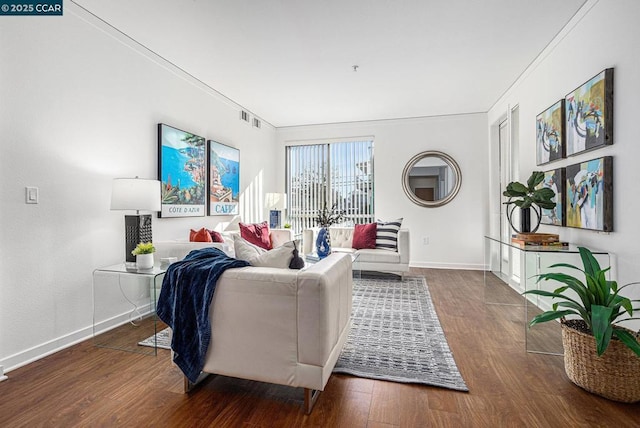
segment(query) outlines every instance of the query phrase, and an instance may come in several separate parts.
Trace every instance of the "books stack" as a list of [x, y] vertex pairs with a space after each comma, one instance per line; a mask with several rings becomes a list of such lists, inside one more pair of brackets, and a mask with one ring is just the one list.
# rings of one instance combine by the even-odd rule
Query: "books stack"
[[535, 249], [561, 249], [566, 248], [570, 245], [568, 242], [559, 241], [559, 235], [555, 234], [541, 233], [519, 233], [512, 236], [512, 244], [521, 248], [534, 250]]
[[320, 260], [320, 257], [315, 253], [305, 254], [305, 259], [310, 262], [316, 262]]

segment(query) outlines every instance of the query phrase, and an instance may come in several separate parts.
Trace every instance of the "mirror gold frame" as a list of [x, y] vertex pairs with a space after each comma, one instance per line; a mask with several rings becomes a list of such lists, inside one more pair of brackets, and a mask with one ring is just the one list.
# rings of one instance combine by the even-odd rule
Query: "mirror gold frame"
[[[460, 189], [462, 176], [460, 167], [452, 157], [440, 151], [425, 151], [416, 155], [410, 159], [404, 168], [402, 175], [402, 183], [404, 192], [411, 201], [420, 206], [427, 207], [438, 207], [447, 204], [456, 196]], [[420, 198], [412, 191], [409, 180], [411, 170], [422, 160], [429, 157], [433, 157], [441, 159], [448, 166], [452, 169], [455, 180], [455, 184], [449, 193], [443, 198], [433, 201], [428, 201]]]

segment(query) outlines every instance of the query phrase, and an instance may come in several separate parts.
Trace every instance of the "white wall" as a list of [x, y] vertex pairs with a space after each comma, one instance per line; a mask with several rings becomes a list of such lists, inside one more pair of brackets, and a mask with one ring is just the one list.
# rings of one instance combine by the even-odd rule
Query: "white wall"
[[[617, 259], [617, 278], [622, 284], [640, 280], [640, 255], [638, 217], [640, 202], [638, 187], [640, 180], [640, 146], [638, 142], [638, 96], [640, 92], [640, 54], [638, 48], [640, 41], [640, 28], [637, 23], [640, 16], [640, 3], [636, 0], [601, 0], [589, 2], [562, 33], [551, 44], [539, 59], [524, 73], [522, 77], [488, 113], [489, 126], [494, 125], [506, 112], [509, 106], [519, 105], [520, 115], [520, 140], [519, 162], [520, 180], [525, 180], [533, 170], [548, 170], [603, 156], [614, 156], [614, 232], [608, 234], [584, 230], [549, 226], [541, 228], [542, 232], [560, 233], [561, 239], [614, 253]], [[535, 116], [598, 73], [608, 67], [614, 67], [614, 145], [538, 167], [535, 163]], [[637, 287], [633, 295], [640, 298], [640, 291]]]
[[[487, 153], [486, 114], [469, 114], [397, 120], [363, 122], [282, 128], [277, 128], [277, 139], [280, 147], [285, 147], [288, 143], [308, 140], [312, 143], [318, 140], [368, 136], [374, 136], [375, 206], [376, 219], [389, 220], [403, 217], [403, 227], [410, 229], [411, 239], [411, 265], [418, 267], [465, 268], [480, 269], [483, 262], [483, 228], [486, 222], [487, 168]], [[427, 150], [437, 150], [447, 153], [455, 159], [462, 171], [462, 180], [460, 192], [449, 204], [435, 208], [427, 208], [416, 205], [404, 194], [402, 187], [402, 171], [408, 161], [416, 154]], [[284, 181], [284, 166], [283, 162], [279, 180]], [[428, 237], [429, 245], [423, 245], [423, 237]]]
[[[246, 222], [265, 219], [260, 204], [263, 192], [278, 191], [271, 166], [276, 164], [275, 129], [263, 121], [263, 128], [256, 129], [239, 120], [239, 107], [91, 17], [70, 2], [65, 2], [64, 17], [3, 17], [0, 29], [0, 119], [2, 140], [0, 144], [0, 196], [0, 365], [11, 369], [73, 342], [90, 336], [92, 323], [92, 272], [95, 268], [120, 262], [124, 257], [124, 212], [109, 211], [111, 184], [113, 177], [157, 177], [157, 123], [162, 122], [238, 148], [241, 154], [241, 188]], [[229, 217], [201, 217], [188, 219], [154, 219], [154, 240], [188, 238], [188, 228], [213, 227], [220, 221], [228, 221]], [[40, 204], [25, 205], [25, 186], [40, 187]]]

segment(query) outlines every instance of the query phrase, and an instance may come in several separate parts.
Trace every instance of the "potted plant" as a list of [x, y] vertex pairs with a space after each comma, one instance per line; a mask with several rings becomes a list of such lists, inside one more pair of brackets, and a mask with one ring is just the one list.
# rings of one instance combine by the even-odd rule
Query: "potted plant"
[[154, 264], [154, 259], [153, 254], [156, 250], [152, 243], [153, 242], [149, 242], [143, 243], [141, 241], [131, 253], [136, 256], [136, 265], [138, 269], [149, 269], [153, 268]]
[[329, 227], [341, 221], [345, 215], [345, 211], [337, 209], [337, 203], [334, 203], [331, 208], [327, 208], [327, 204], [325, 200], [322, 208], [314, 219], [321, 228], [316, 239], [316, 251], [319, 258], [323, 258], [330, 254], [331, 250]]
[[[621, 321], [638, 320], [632, 316], [640, 307], [633, 307], [639, 300], [632, 300], [620, 295], [620, 291], [636, 282], [619, 287], [616, 281], [607, 280], [605, 274], [610, 268], [602, 269], [590, 250], [579, 246], [583, 269], [570, 264], [560, 263], [549, 266], [553, 268], [561, 267], [581, 271], [584, 275], [584, 282], [578, 278], [568, 274], [557, 272], [539, 274], [536, 282], [554, 280], [564, 284], [553, 291], [537, 290], [528, 290], [523, 293], [547, 297], [560, 300], [553, 303], [552, 309], [537, 315], [529, 323], [530, 327], [536, 324], [554, 320], [561, 319], [561, 323], [564, 353], [565, 371], [571, 381], [586, 390], [616, 401], [629, 402], [640, 401], [640, 335], [618, 325]], [[575, 293], [575, 297], [566, 293], [570, 290]], [[569, 316], [575, 317], [571, 319], [565, 319]]]
[[[507, 186], [502, 195], [511, 198], [506, 202], [503, 203], [507, 205], [507, 218], [512, 228], [519, 233], [535, 232], [538, 228], [542, 217], [542, 209], [554, 209], [557, 203], [552, 200], [557, 194], [550, 188], [539, 185], [544, 181], [544, 172], [540, 171], [533, 171], [528, 180], [526, 185], [519, 182], [511, 182]], [[521, 226], [519, 231], [513, 224], [512, 215], [514, 210], [517, 205], [521, 210]], [[530, 208], [533, 208], [537, 216], [537, 224], [531, 231], [530, 220]], [[508, 206], [513, 204], [513, 207]]]

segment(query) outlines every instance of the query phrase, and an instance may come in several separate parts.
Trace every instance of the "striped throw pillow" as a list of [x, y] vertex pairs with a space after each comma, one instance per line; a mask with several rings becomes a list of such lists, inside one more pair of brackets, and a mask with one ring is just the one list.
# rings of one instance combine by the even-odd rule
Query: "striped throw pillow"
[[376, 248], [397, 252], [397, 238], [399, 229], [400, 229], [403, 218], [401, 218], [393, 221], [385, 222], [378, 220], [377, 223], [376, 244]]

